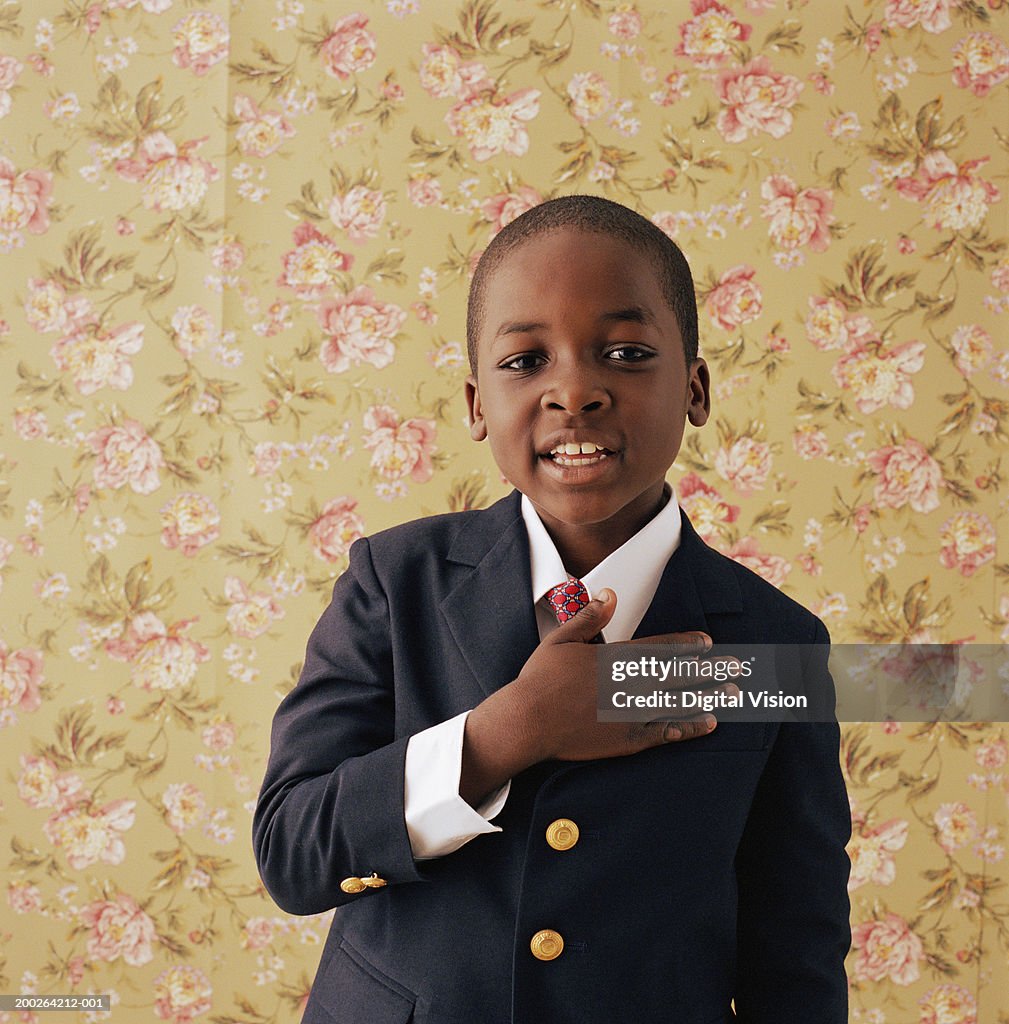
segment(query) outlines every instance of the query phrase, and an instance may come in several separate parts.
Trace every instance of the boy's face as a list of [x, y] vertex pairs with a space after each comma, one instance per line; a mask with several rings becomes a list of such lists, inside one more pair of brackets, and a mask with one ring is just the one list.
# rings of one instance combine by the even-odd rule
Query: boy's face
[[[489, 439], [494, 457], [505, 478], [532, 501], [567, 563], [601, 555], [601, 547], [616, 550], [661, 508], [665, 474], [678, 454], [687, 417], [695, 427], [705, 424], [710, 406], [707, 364], [698, 358], [687, 371], [680, 331], [647, 259], [622, 240], [567, 228], [530, 240], [508, 255], [487, 283], [484, 320], [478, 340], [477, 377], [467, 377], [466, 390], [472, 438]], [[577, 443], [584, 449], [575, 455], [556, 446]]]

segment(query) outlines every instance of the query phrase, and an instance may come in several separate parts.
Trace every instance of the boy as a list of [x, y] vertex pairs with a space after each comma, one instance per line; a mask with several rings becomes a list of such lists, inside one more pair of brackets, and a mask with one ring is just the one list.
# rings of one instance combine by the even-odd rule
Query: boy
[[815, 644], [803, 677], [827, 685], [827, 632], [817, 618], [748, 570], [704, 546], [679, 508], [664, 477], [679, 449], [686, 419], [701, 427], [709, 413], [708, 367], [697, 356], [697, 314], [689, 268], [677, 247], [646, 219], [606, 199], [573, 195], [536, 206], [500, 232], [483, 255], [471, 287], [467, 325], [471, 370], [466, 389], [472, 437], [490, 442], [495, 461], [517, 490], [488, 509], [421, 519], [359, 541], [310, 642], [301, 680], [276, 713], [269, 764], [253, 823], [257, 861], [269, 893], [289, 912], [308, 915], [338, 906], [304, 1018], [310, 1024], [615, 1024], [844, 1024], [848, 1018], [843, 960], [849, 945], [846, 844], [851, 826], [839, 765], [837, 724], [715, 723], [712, 716], [643, 725], [597, 723], [594, 642], [662, 641], [690, 651], [691, 631], [720, 643]]

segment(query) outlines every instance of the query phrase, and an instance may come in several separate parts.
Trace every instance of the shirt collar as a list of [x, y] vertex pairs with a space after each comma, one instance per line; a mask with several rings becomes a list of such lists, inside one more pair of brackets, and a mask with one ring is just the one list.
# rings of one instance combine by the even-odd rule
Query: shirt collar
[[[669, 498], [661, 510], [632, 537], [581, 578], [591, 596], [605, 586], [617, 593], [617, 607], [610, 623], [604, 631], [604, 639], [610, 641], [630, 639], [653, 598], [666, 563], [680, 543], [682, 526], [680, 510], [673, 487], [667, 482], [666, 487]], [[521, 497], [521, 509], [529, 539], [533, 603], [539, 602], [549, 589], [566, 579], [567, 572], [551, 538], [528, 497]]]

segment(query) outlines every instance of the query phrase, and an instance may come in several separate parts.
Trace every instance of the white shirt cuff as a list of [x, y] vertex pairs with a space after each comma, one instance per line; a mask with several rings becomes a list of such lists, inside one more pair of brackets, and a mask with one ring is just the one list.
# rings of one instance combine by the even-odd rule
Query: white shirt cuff
[[488, 821], [502, 811], [510, 791], [510, 780], [492, 794], [475, 810], [459, 795], [463, 741], [467, 712], [414, 735], [408, 741], [405, 760], [404, 815], [414, 858], [418, 860], [432, 859], [453, 852], [478, 835], [503, 831]]

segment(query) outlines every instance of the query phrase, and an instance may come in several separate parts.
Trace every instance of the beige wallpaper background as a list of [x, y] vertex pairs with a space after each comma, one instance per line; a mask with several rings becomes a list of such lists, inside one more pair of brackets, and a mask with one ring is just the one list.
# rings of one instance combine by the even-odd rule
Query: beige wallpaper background
[[[435, 0], [4, 0], [0, 5], [0, 756], [0, 992], [112, 992], [114, 1021], [297, 1022], [330, 920], [282, 915], [259, 887], [249, 825], [276, 702], [296, 679], [306, 640], [355, 537], [421, 515], [489, 503], [508, 489], [463, 425], [467, 272], [496, 229], [541, 198], [583, 190], [633, 205], [676, 239], [691, 259], [701, 303], [702, 349], [715, 377], [713, 420], [688, 436], [670, 480], [707, 542], [748, 565], [823, 616], [836, 640], [999, 642], [1009, 637], [1006, 471], [1009, 405], [1009, 5], [1003, 0], [870, 0], [842, 5], [785, 1]], [[871, 1024], [992, 1024], [1009, 1022], [1009, 897], [1006, 868], [1009, 731], [1003, 723], [930, 727], [846, 725], [843, 752], [853, 806], [851, 1020]]]

